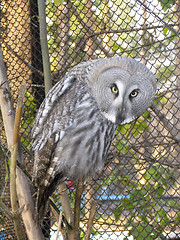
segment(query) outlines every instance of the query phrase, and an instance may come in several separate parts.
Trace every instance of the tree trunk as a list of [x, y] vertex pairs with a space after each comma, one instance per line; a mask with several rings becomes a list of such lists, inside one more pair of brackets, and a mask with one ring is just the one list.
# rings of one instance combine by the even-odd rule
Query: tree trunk
[[[30, 3], [30, 16], [31, 22], [30, 26], [31, 34], [31, 43], [30, 41], [31, 47], [31, 56], [32, 66], [39, 70], [43, 72], [43, 66], [41, 49], [40, 38], [39, 26], [38, 13], [38, 9], [37, 0], [31, 0]], [[40, 85], [38, 87], [34, 87], [33, 89], [35, 97], [37, 110], [38, 109], [44, 99], [45, 95], [44, 82], [44, 78], [38, 74], [39, 73], [33, 71], [32, 74], [32, 83], [36, 85]]]

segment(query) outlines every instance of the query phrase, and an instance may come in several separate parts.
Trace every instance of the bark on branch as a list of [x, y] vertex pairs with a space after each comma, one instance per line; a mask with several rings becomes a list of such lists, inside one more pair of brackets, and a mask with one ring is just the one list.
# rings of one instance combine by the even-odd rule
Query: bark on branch
[[63, 183], [59, 185], [58, 188], [60, 195], [61, 199], [61, 203], [64, 214], [66, 219], [71, 226], [73, 222], [73, 216], [71, 208], [70, 203], [69, 197], [66, 190], [65, 191], [66, 187], [65, 183]]
[[80, 179], [79, 179], [76, 190], [75, 202], [74, 211], [74, 224], [73, 228], [74, 236], [76, 236], [76, 239], [80, 239], [79, 232], [80, 216], [80, 208], [81, 198], [84, 188], [84, 182], [82, 178]]
[[89, 216], [89, 219], [87, 225], [87, 229], [85, 237], [85, 240], [89, 240], [90, 238], [91, 230], [92, 232], [93, 223], [95, 216], [97, 208], [97, 203], [94, 201], [92, 204]]
[[[24, 83], [20, 88], [17, 105], [15, 119], [14, 127], [13, 140], [13, 144], [11, 148], [11, 156], [10, 175], [10, 194], [11, 204], [13, 216], [14, 224], [16, 232], [17, 238], [23, 240], [23, 235], [21, 234], [22, 230], [20, 214], [18, 203], [17, 195], [16, 190], [16, 162], [17, 158], [18, 142], [19, 130], [21, 117], [23, 101], [24, 96], [25, 92], [26, 86]], [[25, 206], [22, 206], [22, 210], [24, 207]]]

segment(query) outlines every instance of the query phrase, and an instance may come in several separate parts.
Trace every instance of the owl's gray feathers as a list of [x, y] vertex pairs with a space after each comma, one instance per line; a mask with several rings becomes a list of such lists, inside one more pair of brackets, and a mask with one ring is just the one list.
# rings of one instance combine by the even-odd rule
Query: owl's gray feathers
[[37, 208], [41, 216], [46, 202], [57, 186], [61, 182], [67, 177], [76, 180], [81, 177], [86, 177], [94, 174], [102, 169], [109, 148], [117, 126], [131, 121], [140, 116], [150, 105], [155, 95], [156, 87], [156, 81], [154, 75], [142, 64], [133, 59], [122, 57], [114, 57], [114, 58], [94, 60], [79, 64], [76, 66], [50, 90], [42, 104], [37, 114], [32, 132], [33, 141], [33, 150], [35, 151], [34, 172], [34, 180], [38, 187]]
[[[67, 114], [66, 111], [63, 117], [63, 113], [64, 109], [63, 105], [60, 106], [57, 111], [56, 105], [60, 97], [64, 102], [67, 101], [65, 93], [71, 88], [73, 89], [73, 85], [75, 81], [76, 80], [74, 76], [70, 76], [62, 80], [62, 82], [58, 82], [58, 84], [50, 91], [40, 107], [35, 120], [34, 125], [32, 132], [32, 136], [34, 139], [33, 146], [33, 150], [37, 150], [41, 149], [49, 138], [56, 130], [57, 127], [59, 129], [57, 130], [63, 129], [66, 124], [71, 121], [71, 119], [66, 117]], [[48, 128], [44, 128], [44, 125], [47, 124], [47, 120], [53, 120], [53, 125], [49, 126]], [[62, 122], [62, 126], [59, 126], [60, 123]]]

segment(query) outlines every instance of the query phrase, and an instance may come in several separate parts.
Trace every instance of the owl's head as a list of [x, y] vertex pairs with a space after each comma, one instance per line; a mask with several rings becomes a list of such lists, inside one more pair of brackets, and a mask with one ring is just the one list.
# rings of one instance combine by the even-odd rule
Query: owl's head
[[119, 124], [123, 124], [128, 123], [132, 121], [144, 113], [146, 109], [150, 106], [155, 96], [156, 90], [156, 78], [150, 71], [147, 67], [134, 59], [129, 58], [125, 57], [113, 57], [113, 58], [93, 60], [88, 68], [87, 75], [88, 81], [99, 108], [102, 113], [106, 118], [114, 123]]

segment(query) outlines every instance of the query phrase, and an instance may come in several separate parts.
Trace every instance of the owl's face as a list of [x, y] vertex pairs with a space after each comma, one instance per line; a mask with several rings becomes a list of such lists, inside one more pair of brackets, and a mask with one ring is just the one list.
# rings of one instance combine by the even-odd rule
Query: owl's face
[[153, 85], [151, 81], [141, 74], [130, 74], [127, 70], [115, 67], [114, 68], [108, 69], [99, 74], [95, 92], [96, 97], [99, 108], [102, 113], [106, 118], [114, 123], [119, 124], [123, 124], [128, 123], [132, 121], [144, 113], [145, 111], [151, 104], [155, 94], [155, 90]]

